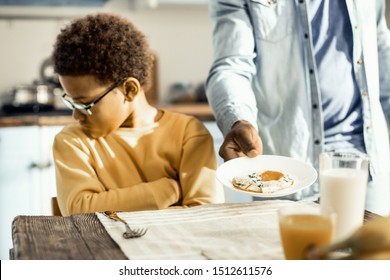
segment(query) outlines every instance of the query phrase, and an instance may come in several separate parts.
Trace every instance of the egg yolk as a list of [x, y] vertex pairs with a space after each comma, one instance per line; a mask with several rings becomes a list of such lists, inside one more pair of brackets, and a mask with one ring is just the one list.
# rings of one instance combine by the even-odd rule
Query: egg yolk
[[269, 171], [265, 171], [259, 175], [262, 179], [263, 181], [267, 181], [278, 180], [284, 177], [284, 174], [280, 172], [276, 171], [272, 171], [268, 170]]

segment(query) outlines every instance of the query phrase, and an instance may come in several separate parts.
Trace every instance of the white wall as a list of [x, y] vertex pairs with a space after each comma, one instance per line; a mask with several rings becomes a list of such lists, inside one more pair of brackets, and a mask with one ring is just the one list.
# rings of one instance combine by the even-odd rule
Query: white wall
[[[181, 5], [160, 5], [155, 9], [130, 11], [124, 1], [114, 1], [103, 9], [123, 14], [147, 35], [152, 49], [157, 53], [159, 60], [159, 82], [160, 100], [163, 102], [169, 99], [168, 93], [170, 85], [175, 82], [182, 81], [190, 82], [195, 85], [205, 80], [212, 60], [212, 47], [211, 42], [212, 24], [209, 18], [207, 4]], [[12, 87], [19, 84], [31, 83], [35, 79], [39, 79], [39, 72], [42, 61], [50, 55], [55, 38], [63, 24], [67, 23], [69, 19], [16, 19], [0, 17], [0, 96]], [[24, 8], [26, 14], [33, 8]], [[47, 16], [51, 13], [46, 11], [42, 12]], [[83, 14], [83, 11], [77, 11], [77, 14]], [[67, 16], [70, 12], [64, 12]]]

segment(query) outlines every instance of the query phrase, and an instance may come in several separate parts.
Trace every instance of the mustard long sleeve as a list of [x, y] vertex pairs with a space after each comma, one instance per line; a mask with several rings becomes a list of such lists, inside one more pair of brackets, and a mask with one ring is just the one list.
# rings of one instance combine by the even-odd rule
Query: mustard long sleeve
[[82, 131], [78, 125], [70, 125], [66, 127], [56, 136], [53, 147], [53, 153], [55, 162], [58, 200], [62, 215], [110, 210], [123, 211], [131, 211], [168, 208], [174, 206], [184, 207], [212, 203], [223, 202], [223, 193], [215, 179], [216, 162], [212, 139], [206, 128], [199, 121], [192, 117], [166, 111], [159, 122], [152, 126], [143, 128], [122, 128], [108, 136], [95, 139], [88, 138]]

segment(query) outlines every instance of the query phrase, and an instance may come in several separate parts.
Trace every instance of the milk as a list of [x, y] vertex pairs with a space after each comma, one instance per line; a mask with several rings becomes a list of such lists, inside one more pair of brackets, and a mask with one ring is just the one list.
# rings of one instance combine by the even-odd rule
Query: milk
[[364, 216], [365, 199], [367, 183], [367, 171], [365, 170], [344, 168], [331, 168], [320, 171], [320, 200], [321, 210], [324, 214], [330, 211], [336, 212], [336, 220], [335, 241], [339, 241], [350, 236], [354, 231], [362, 225]]

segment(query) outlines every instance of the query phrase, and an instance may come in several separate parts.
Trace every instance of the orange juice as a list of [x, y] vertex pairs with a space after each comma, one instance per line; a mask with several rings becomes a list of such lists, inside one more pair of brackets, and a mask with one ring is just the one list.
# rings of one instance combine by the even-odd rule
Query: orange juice
[[329, 217], [312, 214], [293, 214], [282, 217], [279, 222], [281, 238], [286, 259], [296, 260], [298, 259], [302, 260], [308, 247], [314, 245], [329, 244], [332, 238], [333, 226], [331, 218]]

